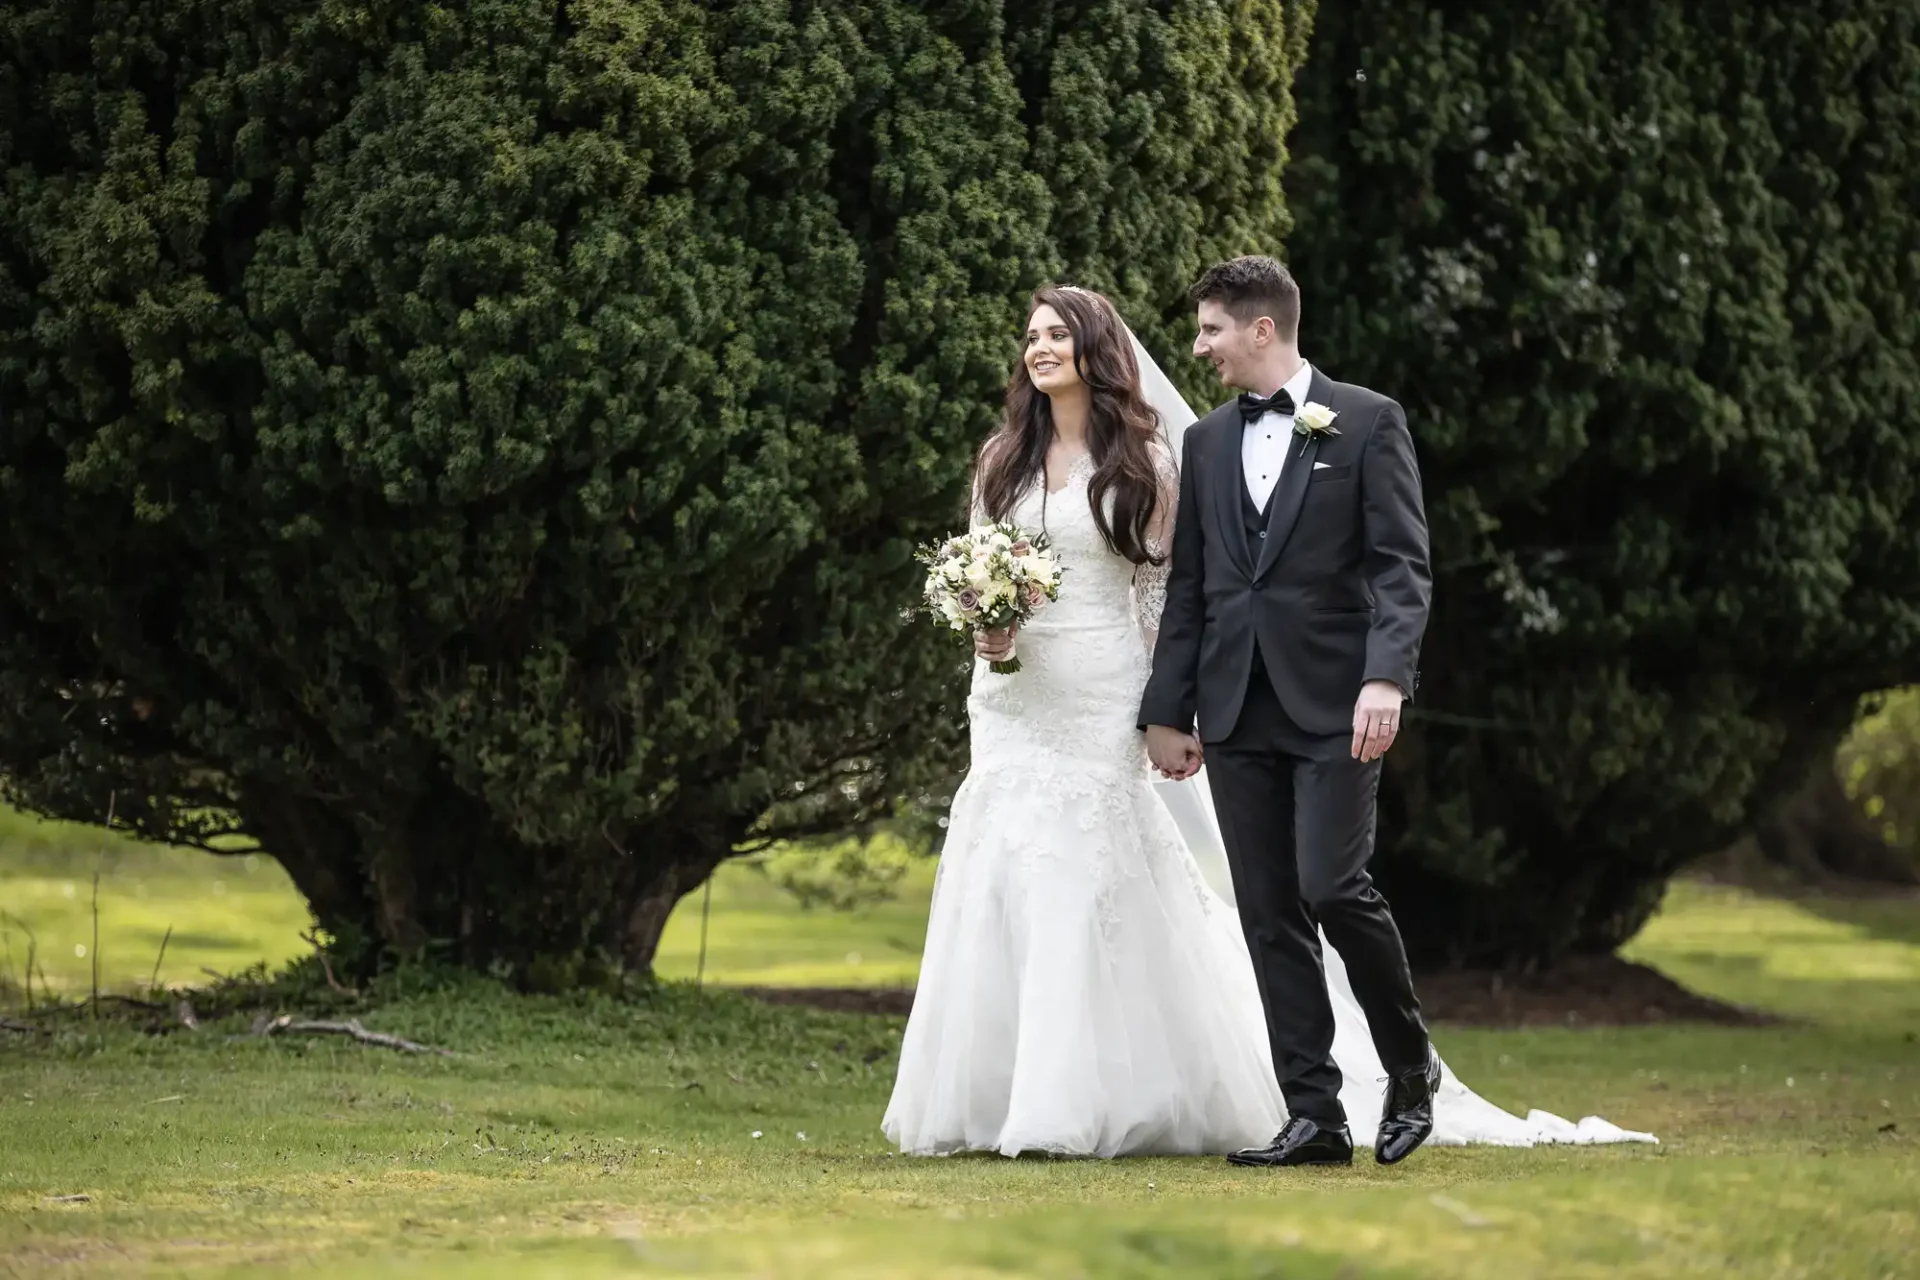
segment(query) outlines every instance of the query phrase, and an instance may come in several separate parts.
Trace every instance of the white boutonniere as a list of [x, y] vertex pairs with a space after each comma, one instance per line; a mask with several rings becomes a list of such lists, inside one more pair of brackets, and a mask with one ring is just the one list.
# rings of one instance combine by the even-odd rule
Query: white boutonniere
[[1308, 402], [1298, 410], [1295, 417], [1294, 432], [1303, 438], [1301, 453], [1304, 454], [1307, 445], [1316, 439], [1340, 435], [1339, 429], [1332, 424], [1338, 414], [1326, 405], [1316, 402]]

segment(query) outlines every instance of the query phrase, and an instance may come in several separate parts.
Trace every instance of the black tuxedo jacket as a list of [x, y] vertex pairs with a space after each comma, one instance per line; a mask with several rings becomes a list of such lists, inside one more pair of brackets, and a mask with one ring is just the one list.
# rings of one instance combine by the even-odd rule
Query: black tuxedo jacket
[[1306, 400], [1333, 408], [1338, 436], [1295, 439], [1268, 505], [1264, 538], [1248, 537], [1242, 457], [1244, 424], [1236, 402], [1228, 402], [1191, 426], [1185, 435], [1167, 597], [1139, 723], [1197, 730], [1208, 744], [1227, 739], [1239, 718], [1257, 652], [1285, 711], [1300, 728], [1317, 736], [1349, 733], [1358, 691], [1367, 680], [1388, 679], [1412, 697], [1431, 595], [1428, 536], [1415, 451], [1400, 405], [1368, 389], [1332, 381], [1315, 367]]

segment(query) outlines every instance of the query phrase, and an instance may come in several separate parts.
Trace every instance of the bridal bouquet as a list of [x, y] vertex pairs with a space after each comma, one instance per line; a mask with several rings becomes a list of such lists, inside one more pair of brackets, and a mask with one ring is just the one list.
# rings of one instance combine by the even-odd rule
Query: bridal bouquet
[[[922, 549], [917, 558], [929, 568], [924, 593], [928, 611], [955, 632], [968, 634], [1014, 627], [1057, 598], [1063, 567], [1050, 555], [1047, 537], [1004, 524], [984, 525]], [[1011, 674], [1022, 669], [1017, 654], [989, 665], [996, 674]]]

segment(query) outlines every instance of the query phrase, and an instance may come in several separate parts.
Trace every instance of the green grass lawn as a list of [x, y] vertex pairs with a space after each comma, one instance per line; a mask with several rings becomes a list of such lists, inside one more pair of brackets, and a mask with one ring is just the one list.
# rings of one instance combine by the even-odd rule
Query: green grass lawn
[[[768, 1007], [676, 983], [632, 1000], [508, 997], [484, 985], [400, 995], [360, 1012], [367, 1024], [456, 1049], [455, 1059], [405, 1057], [326, 1039], [258, 1039], [237, 1023], [160, 1037], [68, 1019], [54, 1038], [0, 1034], [0, 1273], [92, 1276], [149, 1272], [318, 1274], [1171, 1277], [1731, 1275], [1830, 1277], [1912, 1275], [1920, 1235], [1920, 903], [1766, 899], [1740, 890], [1683, 884], [1630, 952], [1700, 990], [1795, 1017], [1773, 1027], [1496, 1031], [1439, 1028], [1442, 1050], [1467, 1080], [1505, 1106], [1598, 1114], [1663, 1135], [1661, 1148], [1425, 1151], [1403, 1168], [1274, 1173], [1231, 1170], [1211, 1158], [1079, 1162], [971, 1157], [926, 1161], [893, 1156], [876, 1129], [890, 1083], [899, 1022]], [[122, 859], [102, 880], [102, 949], [117, 986], [144, 980], [168, 923], [181, 977], [299, 953], [300, 911], [271, 867], [112, 849]], [[851, 916], [800, 912], [752, 870], [734, 870], [715, 891], [706, 973], [724, 982], [910, 982], [927, 887], [922, 879], [897, 903]], [[77, 875], [58, 849], [68, 835], [35, 828], [46, 848], [0, 842], [0, 905], [32, 924], [55, 989], [84, 990], [91, 846]], [[664, 968], [690, 976], [700, 935], [697, 897], [674, 919]]]

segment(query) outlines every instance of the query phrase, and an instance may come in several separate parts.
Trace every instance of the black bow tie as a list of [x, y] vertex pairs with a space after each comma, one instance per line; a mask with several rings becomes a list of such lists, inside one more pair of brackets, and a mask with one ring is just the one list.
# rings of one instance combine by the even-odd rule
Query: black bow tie
[[1287, 390], [1283, 388], [1270, 397], [1264, 398], [1243, 392], [1237, 400], [1245, 424], [1251, 425], [1270, 412], [1292, 417], [1295, 413], [1295, 405]]

